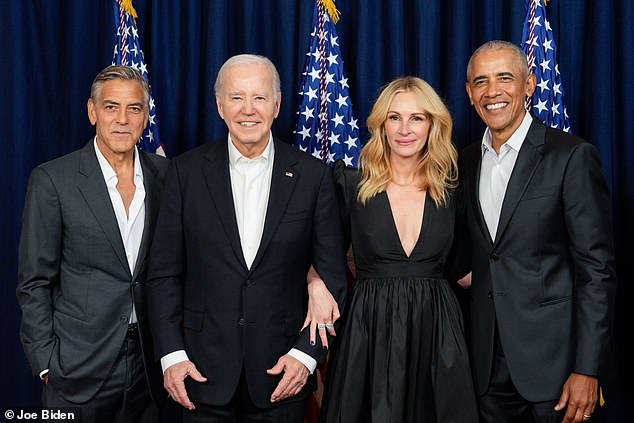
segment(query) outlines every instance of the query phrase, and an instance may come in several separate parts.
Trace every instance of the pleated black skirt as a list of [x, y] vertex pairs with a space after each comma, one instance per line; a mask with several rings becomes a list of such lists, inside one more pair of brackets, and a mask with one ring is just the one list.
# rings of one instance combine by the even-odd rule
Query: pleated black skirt
[[454, 294], [446, 280], [412, 277], [393, 277], [378, 279], [366, 279], [357, 281], [351, 290], [349, 303], [333, 354], [321, 415], [321, 423], [349, 423], [478, 422], [475, 397], [464, 336], [461, 310]]

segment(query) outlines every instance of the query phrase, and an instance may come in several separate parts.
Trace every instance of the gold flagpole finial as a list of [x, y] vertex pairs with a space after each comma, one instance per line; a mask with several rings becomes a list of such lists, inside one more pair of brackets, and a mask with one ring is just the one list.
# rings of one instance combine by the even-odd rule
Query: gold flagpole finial
[[331, 18], [335, 24], [339, 21], [340, 15], [340, 13], [336, 7], [335, 2], [334, 0], [319, 0], [317, 1], [321, 1], [321, 2]]
[[130, 15], [136, 20], [137, 16], [138, 16], [137, 13], [132, 4], [132, 0], [118, 0], [120, 4], [120, 8]]

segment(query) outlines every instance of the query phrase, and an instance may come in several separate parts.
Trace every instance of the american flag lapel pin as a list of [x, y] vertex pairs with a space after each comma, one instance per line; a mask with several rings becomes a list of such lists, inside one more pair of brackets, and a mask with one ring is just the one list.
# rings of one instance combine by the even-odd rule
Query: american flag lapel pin
[[292, 172], [288, 171], [286, 171], [285, 174], [286, 177], [293, 178], [294, 174]]

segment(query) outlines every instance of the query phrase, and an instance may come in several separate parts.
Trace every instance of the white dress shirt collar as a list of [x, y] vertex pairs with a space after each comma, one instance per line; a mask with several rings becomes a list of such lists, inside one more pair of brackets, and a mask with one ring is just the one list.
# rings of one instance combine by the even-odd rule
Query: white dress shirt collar
[[[114, 179], [118, 179], [116, 173], [99, 148], [95, 136], [94, 141], [94, 146], [97, 158], [102, 172], [105, 180], [107, 184]], [[143, 186], [143, 173], [138, 152], [135, 146], [134, 151], [134, 182], [136, 187]]]
[[252, 159], [246, 158], [236, 147], [231, 139], [230, 133], [227, 137], [228, 139], [228, 146], [229, 162], [231, 166], [235, 168], [236, 164], [240, 161], [245, 160], [253, 160], [257, 159], [261, 157], [269, 161], [272, 156], [274, 150], [272, 133], [270, 133], [268, 143], [263, 152], [258, 156]]
[[[517, 152], [519, 152], [529, 130], [533, 119], [529, 112], [527, 110], [522, 122], [508, 140], [504, 143], [500, 149], [500, 155], [505, 150], [511, 148]], [[487, 126], [482, 139], [482, 156], [487, 150], [495, 154], [497, 154], [492, 146], [492, 138], [490, 129]]]

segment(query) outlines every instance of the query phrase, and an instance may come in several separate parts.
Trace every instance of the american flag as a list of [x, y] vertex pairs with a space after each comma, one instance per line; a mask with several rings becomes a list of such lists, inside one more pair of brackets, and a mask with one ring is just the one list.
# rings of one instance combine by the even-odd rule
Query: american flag
[[[132, 5], [132, 0], [114, 0], [114, 16], [116, 31], [116, 40], [112, 62], [113, 65], [122, 65], [129, 66], [139, 71], [150, 84], [146, 63], [144, 60], [144, 55], [140, 45], [140, 41], [136, 24], [134, 20], [137, 16], [136, 12]], [[136, 144], [143, 150], [165, 156], [163, 145], [160, 143], [159, 130], [154, 98], [150, 94], [150, 107], [149, 122], [142, 136]]]
[[547, 18], [545, 5], [543, 0], [526, 0], [527, 12], [522, 34], [522, 47], [528, 58], [530, 71], [535, 74], [537, 81], [537, 86], [533, 95], [528, 101], [527, 107], [532, 106], [532, 113], [547, 125], [570, 132], [570, 122], [564, 102], [564, 95], [561, 78], [556, 59], [557, 51], [551, 26]]
[[[348, 80], [345, 75], [335, 24], [338, 20], [339, 14], [332, 0], [316, 0], [313, 18], [313, 25], [300, 92], [297, 128], [295, 132], [295, 145], [300, 149], [320, 159], [331, 166], [335, 160], [342, 159], [348, 167], [357, 167], [359, 154], [362, 146], [359, 136], [359, 127], [353, 113]], [[316, 370], [317, 390], [308, 398], [305, 416], [305, 423], [318, 423], [321, 404], [328, 367], [328, 362], [320, 369]]]
[[338, 159], [343, 159], [347, 167], [357, 167], [359, 154], [362, 146], [359, 137], [359, 128], [352, 110], [352, 104], [349, 93], [349, 84], [344, 71], [343, 62], [333, 19], [338, 19], [338, 13], [332, 0], [317, 0], [314, 11], [312, 32], [301, 86], [297, 126], [295, 133], [295, 146], [331, 165]]

